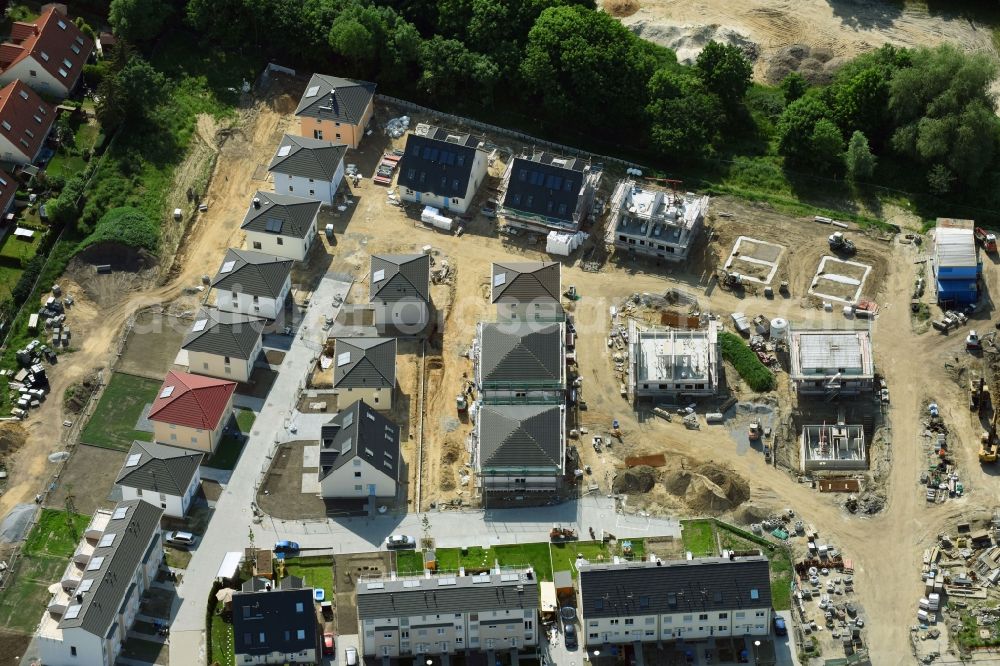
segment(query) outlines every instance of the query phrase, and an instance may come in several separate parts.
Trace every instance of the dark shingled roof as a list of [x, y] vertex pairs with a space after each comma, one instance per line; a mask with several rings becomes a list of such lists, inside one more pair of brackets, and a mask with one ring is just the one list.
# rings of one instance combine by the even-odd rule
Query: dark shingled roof
[[[423, 254], [411, 254], [409, 255], [372, 255], [371, 260], [371, 269], [370, 300], [395, 301], [412, 298], [418, 298], [426, 302], [430, 301], [429, 290], [430, 256]], [[381, 280], [374, 279], [381, 270]]]
[[[130, 500], [118, 503], [102, 535], [115, 535], [110, 545], [94, 549], [91, 559], [84, 570], [78, 591], [90, 584], [90, 590], [83, 593], [82, 603], [77, 603], [75, 597], [59, 624], [59, 629], [80, 628], [103, 639], [116, 619], [126, 593], [131, 586], [136, 571], [149, 551], [151, 542], [159, 532], [163, 510], [142, 500]], [[70, 618], [74, 606], [81, 606], [76, 617]]]
[[327, 141], [285, 134], [268, 168], [269, 171], [328, 182], [333, 180], [345, 157], [347, 146]]
[[466, 195], [479, 140], [469, 135], [431, 127], [424, 136], [412, 133], [408, 135], [404, 153], [399, 163], [398, 185], [422, 193], [431, 193], [438, 196], [462, 198]]
[[539, 153], [530, 158], [517, 156], [513, 161], [505, 195], [501, 204], [504, 208], [572, 223], [584, 180], [584, 161], [574, 158], [562, 158], [546, 153]]
[[398, 481], [400, 452], [398, 427], [363, 401], [358, 400], [340, 412], [321, 428], [319, 480], [321, 480], [356, 457], [360, 457], [394, 481]]
[[[263, 319], [246, 315], [225, 312], [212, 308], [203, 308], [198, 314], [182, 345], [182, 349], [248, 360], [261, 337], [264, 324]], [[201, 320], [206, 322], [202, 329]]]
[[336, 338], [335, 343], [335, 365], [334, 388], [395, 388], [396, 338], [357, 337], [355, 338]]
[[480, 369], [481, 381], [484, 386], [494, 382], [516, 383], [522, 381], [528, 382], [537, 381], [557, 382], [561, 380], [563, 360], [561, 350], [563, 332], [559, 324], [540, 324], [525, 322], [521, 323], [484, 323], [482, 327], [480, 357]]
[[479, 427], [480, 466], [483, 471], [493, 468], [550, 467], [562, 469], [562, 433], [564, 415], [559, 405], [483, 405], [477, 418]]
[[493, 303], [514, 301], [526, 303], [533, 302], [560, 302], [561, 267], [558, 262], [538, 262], [493, 263], [491, 299]]
[[582, 600], [581, 614], [585, 618], [592, 618], [768, 608], [772, 605], [769, 565], [766, 558], [758, 556], [730, 560], [726, 558], [705, 558], [692, 560], [664, 561], [660, 567], [654, 562], [635, 562], [621, 565], [599, 564], [578, 566]]
[[[292, 266], [292, 260], [249, 250], [229, 248], [218, 271], [211, 284], [213, 288], [247, 294], [260, 297], [277, 298], [289, 278]], [[222, 271], [230, 262], [234, 262], [227, 272]]]
[[[274, 590], [259, 592], [235, 592], [232, 597], [232, 607], [234, 650], [237, 656], [237, 662], [241, 661], [238, 655], [267, 655], [274, 652], [289, 654], [318, 648], [318, 632], [312, 587], [299, 589]], [[298, 638], [298, 630], [303, 630], [303, 638]]]
[[[188, 451], [174, 447], [151, 442], [144, 442], [135, 440], [130, 448], [129, 454], [115, 482], [117, 484], [146, 491], [158, 492], [176, 496], [183, 496], [197, 472], [204, 454]], [[136, 464], [129, 466], [128, 463], [134, 460]]]
[[304, 239], [311, 231], [312, 224], [318, 213], [322, 204], [318, 201], [295, 196], [257, 191], [254, 196], [261, 205], [256, 208], [252, 200], [240, 229], [242, 229]]
[[359, 581], [356, 587], [357, 612], [360, 620], [446, 613], [538, 609], [539, 593], [537, 580], [533, 572], [511, 572], [499, 574], [485, 574], [477, 576], [438, 576], [392, 580]]
[[368, 82], [318, 74], [313, 74], [295, 112], [295, 116], [304, 116], [356, 125], [360, 124], [366, 110], [375, 95], [376, 84]]

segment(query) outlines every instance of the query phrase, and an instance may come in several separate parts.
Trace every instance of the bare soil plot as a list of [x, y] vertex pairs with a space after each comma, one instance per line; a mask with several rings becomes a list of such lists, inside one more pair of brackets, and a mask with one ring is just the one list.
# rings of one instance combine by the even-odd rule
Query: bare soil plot
[[118, 368], [122, 372], [161, 380], [171, 368], [191, 322], [191, 318], [182, 318], [164, 311], [159, 308], [152, 308], [143, 311], [136, 316], [135, 323], [124, 349]]
[[262, 511], [276, 518], [298, 520], [320, 519], [326, 517], [326, 509], [323, 500], [315, 494], [302, 493], [303, 453], [305, 446], [314, 446], [317, 442], [304, 440], [282, 444], [276, 452], [264, 481], [258, 492], [257, 501]]
[[113, 504], [109, 496], [127, 455], [126, 451], [88, 446], [76, 446], [59, 478], [55, 482], [55, 488], [47, 495], [46, 506], [59, 509], [65, 508], [67, 498], [71, 497], [76, 511], [86, 515], [91, 515], [99, 508], [110, 508]]
[[357, 582], [360, 578], [382, 576], [390, 574], [390, 558], [393, 554], [386, 552], [371, 552], [345, 555], [336, 555], [334, 559], [334, 585], [336, 589], [336, 616], [339, 634], [351, 634], [357, 632], [357, 609], [355, 603], [355, 590]]
[[821, 259], [812, 283], [809, 293], [819, 298], [827, 298], [848, 303], [856, 302], [860, 297], [872, 267], [858, 262], [841, 260], [830, 256], [825, 256]]

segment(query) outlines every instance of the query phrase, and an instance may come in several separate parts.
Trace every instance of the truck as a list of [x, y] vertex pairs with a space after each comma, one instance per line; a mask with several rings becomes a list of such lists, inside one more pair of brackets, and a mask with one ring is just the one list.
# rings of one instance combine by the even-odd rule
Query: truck
[[975, 227], [974, 232], [974, 236], [977, 243], [988, 253], [996, 253], [997, 251], [996, 235], [981, 227]]
[[844, 254], [854, 254], [856, 250], [854, 242], [845, 237], [843, 232], [835, 232], [828, 237], [829, 246], [832, 251]]

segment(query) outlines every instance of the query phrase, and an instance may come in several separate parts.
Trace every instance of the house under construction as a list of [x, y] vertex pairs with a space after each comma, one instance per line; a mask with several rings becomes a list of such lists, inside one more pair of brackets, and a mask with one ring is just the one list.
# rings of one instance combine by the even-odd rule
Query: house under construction
[[792, 329], [789, 342], [790, 367], [789, 376], [799, 395], [816, 395], [830, 399], [842, 396], [853, 396], [872, 391], [874, 386], [874, 366], [870, 333], [866, 330], [800, 330]]
[[715, 395], [719, 387], [718, 321], [708, 321], [708, 328], [697, 330], [683, 330], [656, 328], [643, 329], [634, 321], [629, 322], [629, 354], [630, 390], [632, 399], [686, 396], [699, 397]]
[[800, 441], [800, 470], [804, 472], [823, 471], [842, 471], [865, 470], [868, 466], [863, 425], [834, 424], [810, 425], [803, 426]]
[[619, 182], [611, 199], [610, 216], [607, 226], [606, 243], [633, 253], [645, 255], [672, 262], [680, 262], [686, 260], [707, 212], [709, 197], [688, 192], [683, 194], [668, 189], [654, 188], [628, 178]]

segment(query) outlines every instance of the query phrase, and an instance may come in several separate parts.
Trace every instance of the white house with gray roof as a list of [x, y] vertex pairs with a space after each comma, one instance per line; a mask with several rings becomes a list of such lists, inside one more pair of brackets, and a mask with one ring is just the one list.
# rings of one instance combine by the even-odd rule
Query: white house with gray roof
[[317, 234], [317, 217], [322, 204], [318, 200], [278, 193], [269, 193], [256, 191], [240, 228], [246, 232], [246, 244], [254, 250], [298, 261], [304, 260]]
[[430, 257], [425, 254], [409, 254], [405, 255], [375, 255], [371, 256], [370, 281], [370, 301], [374, 309], [373, 317], [374, 323], [380, 334], [418, 335], [426, 329], [430, 320]]
[[486, 178], [488, 169], [488, 156], [481, 140], [466, 133], [448, 130], [420, 123], [407, 137], [406, 145], [399, 163], [397, 183], [401, 200], [440, 208], [445, 215], [453, 213], [462, 214], [468, 210], [480, 186]]
[[561, 296], [561, 265], [557, 262], [494, 262], [492, 266], [491, 302], [496, 305], [498, 319], [505, 321], [521, 320], [530, 321], [562, 321], [565, 316], [560, 300]]
[[181, 518], [185, 516], [200, 485], [200, 466], [204, 454], [152, 442], [146, 442], [135, 440], [132, 445], [115, 483], [121, 489], [123, 500], [144, 500], [161, 508], [166, 516]]
[[187, 369], [192, 373], [246, 383], [251, 377], [254, 365], [262, 350], [262, 335], [264, 320], [258, 317], [226, 312], [213, 308], [203, 308], [196, 317], [181, 346], [182, 356], [186, 356]]
[[291, 288], [291, 277], [292, 259], [246, 250], [229, 248], [218, 271], [211, 282], [215, 295], [215, 305], [219, 310], [271, 319], [276, 319], [283, 308]]
[[113, 510], [98, 510], [94, 515], [39, 623], [35, 638], [41, 662], [47, 666], [111, 666], [116, 662], [139, 610], [141, 599], [149, 588], [163, 559], [160, 525], [163, 510], [141, 499], [119, 502]]
[[586, 649], [606, 651], [608, 646], [632, 645], [641, 653], [641, 643], [669, 643], [682, 640], [686, 643], [711, 639], [765, 636], [770, 632], [772, 601], [768, 559], [760, 555], [744, 557], [721, 557], [674, 561], [623, 562], [618, 564], [577, 561], [579, 592], [579, 610]]
[[395, 498], [400, 471], [400, 435], [398, 427], [361, 399], [341, 410], [331, 421], [321, 427], [319, 472], [318, 472], [322, 498]]
[[557, 322], [551, 323], [516, 321], [515, 322], [479, 323], [477, 327], [475, 363], [475, 378], [481, 401], [488, 404], [561, 404], [564, 400], [566, 384], [565, 359], [565, 325]]
[[362, 400], [383, 411], [392, 409], [393, 392], [396, 384], [396, 356], [397, 344], [395, 338], [365, 337], [335, 338], [335, 362], [333, 388], [337, 391], [339, 404], [349, 404], [357, 400]]
[[488, 664], [497, 663], [501, 655], [511, 655], [503, 663], [517, 663], [515, 654], [525, 651], [533, 653], [538, 644], [539, 585], [534, 571], [529, 568], [468, 575], [464, 571], [438, 576], [359, 579], [356, 586], [356, 601], [361, 652], [365, 657], [384, 660], [407, 659], [459, 654], [485, 656]]
[[537, 405], [501, 405], [483, 404], [476, 415], [476, 433], [473, 462], [484, 506], [488, 506], [491, 499], [507, 499], [529, 493], [552, 493], [557, 490], [566, 470], [565, 404]]
[[347, 146], [340, 143], [285, 134], [268, 168], [274, 179], [275, 192], [319, 201], [324, 205], [332, 205], [344, 175], [344, 162]]

